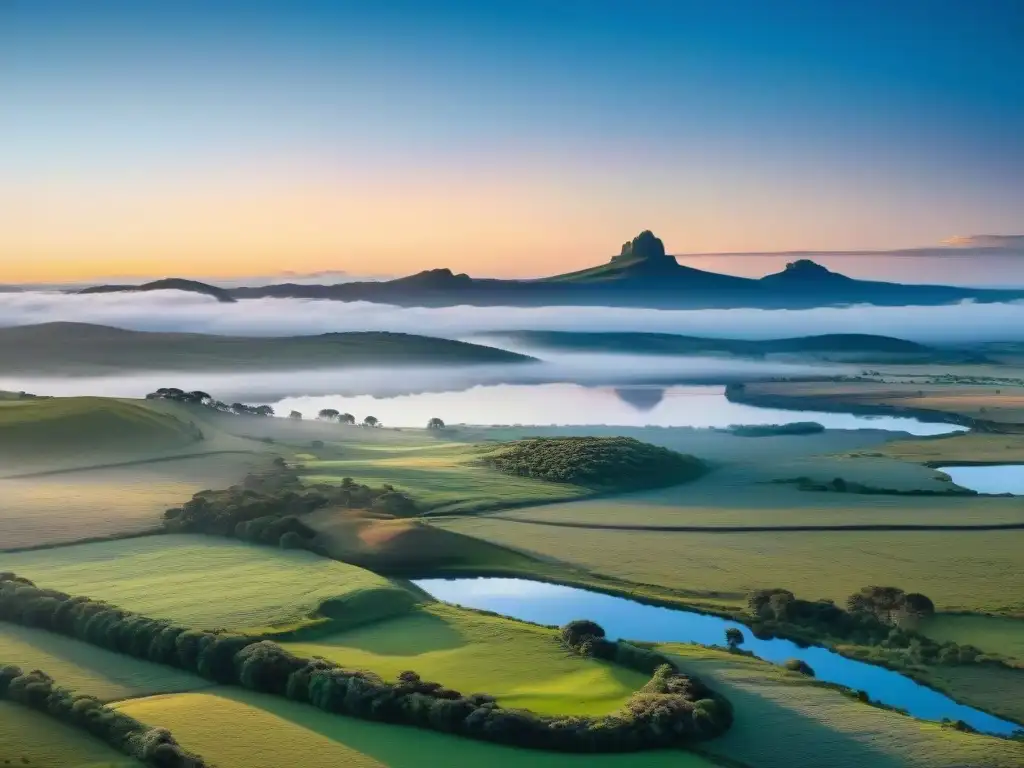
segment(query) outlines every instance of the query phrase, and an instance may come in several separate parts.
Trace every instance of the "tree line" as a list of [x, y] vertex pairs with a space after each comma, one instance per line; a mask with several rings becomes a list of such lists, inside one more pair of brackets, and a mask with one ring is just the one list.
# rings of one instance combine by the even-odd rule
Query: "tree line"
[[193, 405], [200, 405], [219, 412], [264, 417], [271, 417], [275, 415], [275, 411], [271, 405], [251, 405], [239, 402], [228, 404], [218, 400], [205, 391], [186, 391], [176, 388], [160, 388], [155, 391], [146, 395], [146, 400], [168, 400]]
[[757, 636], [771, 636], [777, 633], [815, 643], [824, 639], [837, 639], [853, 645], [875, 647], [874, 657], [890, 665], [900, 667], [916, 664], [936, 664], [1005, 663], [1001, 657], [983, 652], [975, 646], [953, 642], [938, 642], [916, 631], [916, 627], [935, 612], [934, 604], [927, 596], [888, 586], [869, 586], [848, 597], [844, 608], [829, 600], [810, 601], [798, 598], [788, 590], [776, 588], [758, 590], [748, 595], [748, 611], [756, 620], [753, 629]]
[[205, 768], [206, 764], [201, 757], [185, 751], [167, 729], [149, 726], [123, 713], [104, 705], [94, 697], [74, 693], [58, 686], [50, 676], [39, 670], [27, 672], [16, 666], [5, 666], [0, 669], [0, 698], [20, 704], [86, 731], [123, 753], [155, 768]]
[[[321, 658], [300, 658], [274, 642], [247, 636], [190, 629], [163, 620], [153, 619], [101, 602], [39, 587], [11, 573], [0, 573], [0, 619], [73, 637], [110, 650], [195, 673], [218, 684], [235, 685], [313, 705], [321, 710], [381, 722], [413, 726], [507, 745], [568, 752], [623, 752], [686, 745], [721, 734], [731, 724], [731, 707], [697, 680], [677, 673], [670, 664], [660, 664], [646, 686], [635, 694], [621, 711], [603, 717], [541, 715], [525, 710], [504, 709], [489, 694], [464, 694], [436, 683], [422, 680], [415, 672], [403, 672], [396, 682], [387, 682], [371, 672], [347, 669]], [[169, 768], [188, 764], [168, 763]]]

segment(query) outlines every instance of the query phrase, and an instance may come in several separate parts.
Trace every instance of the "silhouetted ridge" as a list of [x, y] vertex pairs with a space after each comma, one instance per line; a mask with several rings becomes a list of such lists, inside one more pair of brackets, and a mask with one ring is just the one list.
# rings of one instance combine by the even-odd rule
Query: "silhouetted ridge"
[[775, 282], [782, 281], [793, 283], [815, 283], [841, 281], [848, 281], [852, 279], [835, 272], [809, 259], [799, 259], [799, 260], [788, 263], [783, 271], [765, 276], [762, 280]]

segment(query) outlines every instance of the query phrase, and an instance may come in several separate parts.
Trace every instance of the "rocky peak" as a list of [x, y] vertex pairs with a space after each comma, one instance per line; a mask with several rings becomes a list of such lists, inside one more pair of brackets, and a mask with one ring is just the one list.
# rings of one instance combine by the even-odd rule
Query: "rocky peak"
[[630, 241], [623, 244], [621, 252], [618, 256], [613, 257], [612, 262], [623, 261], [639, 261], [660, 264], [676, 263], [674, 258], [666, 254], [663, 242], [650, 231], [646, 229]]

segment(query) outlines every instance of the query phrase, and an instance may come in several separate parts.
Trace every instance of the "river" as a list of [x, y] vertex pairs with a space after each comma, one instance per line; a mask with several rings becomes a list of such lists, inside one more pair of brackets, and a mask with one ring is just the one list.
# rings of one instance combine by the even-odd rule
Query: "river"
[[875, 665], [846, 658], [825, 648], [814, 646], [803, 648], [786, 639], [757, 639], [747, 627], [733, 621], [685, 610], [646, 605], [632, 600], [582, 589], [521, 579], [495, 578], [418, 580], [416, 584], [437, 599], [465, 607], [486, 610], [529, 622], [548, 625], [562, 625], [576, 619], [590, 619], [601, 625], [610, 638], [652, 642], [676, 642], [723, 646], [725, 629], [735, 627], [742, 630], [745, 638], [742, 648], [767, 661], [778, 664], [790, 659], [801, 659], [812, 667], [817, 679], [864, 691], [874, 700], [929, 721], [960, 720], [983, 732], [1007, 737], [1023, 727], [962, 704], [901, 674]]

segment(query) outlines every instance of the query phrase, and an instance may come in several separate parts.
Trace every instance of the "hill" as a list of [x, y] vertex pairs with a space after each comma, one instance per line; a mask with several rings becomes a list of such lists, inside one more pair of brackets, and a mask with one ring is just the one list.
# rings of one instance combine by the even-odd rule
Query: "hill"
[[7, 374], [91, 375], [123, 370], [153, 370], [162, 371], [316, 369], [356, 366], [395, 366], [525, 362], [532, 358], [495, 348], [451, 340], [406, 334], [381, 332], [332, 333], [315, 336], [262, 338], [132, 331], [97, 325], [70, 323], [50, 323], [0, 329], [0, 356]]
[[103, 285], [89, 287], [76, 291], [80, 294], [96, 294], [125, 292], [133, 293], [174, 290], [207, 295], [212, 297], [223, 303], [234, 303], [235, 299], [231, 296], [227, 290], [197, 281], [178, 278], [169, 278], [138, 285]]
[[140, 286], [105, 285], [86, 289], [85, 293], [175, 289], [203, 293], [225, 302], [253, 298], [296, 298], [347, 301], [365, 301], [406, 306], [524, 306], [569, 305], [626, 306], [660, 308], [727, 308], [732, 307], [801, 308], [861, 303], [893, 306], [906, 305], [938, 305], [966, 300], [998, 302], [1024, 298], [1024, 290], [1004, 290], [892, 283], [854, 279], [831, 271], [808, 258], [798, 257], [781, 272], [756, 279], [705, 271], [681, 264], [666, 252], [662, 241], [647, 230], [623, 245], [619, 254], [602, 264], [583, 270], [537, 279], [509, 280], [476, 278], [441, 267], [392, 280], [318, 284], [288, 283], [223, 289], [187, 280], [165, 280]]
[[7, 465], [37, 460], [58, 461], [63, 457], [90, 456], [97, 463], [119, 457], [132, 457], [182, 449], [202, 440], [202, 433], [194, 425], [136, 403], [105, 398], [82, 397], [78, 398], [47, 398], [20, 400], [6, 400], [0, 403], [0, 459]]
[[525, 346], [564, 351], [667, 355], [727, 355], [758, 359], [773, 355], [813, 356], [818, 359], [901, 362], [984, 362], [986, 358], [974, 352], [939, 348], [889, 336], [866, 334], [830, 334], [766, 340], [747, 340], [712, 338], [663, 333], [627, 332], [516, 331], [482, 335], [488, 337], [508, 339]]

